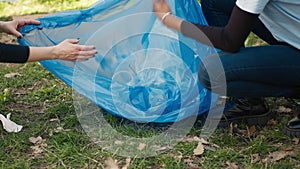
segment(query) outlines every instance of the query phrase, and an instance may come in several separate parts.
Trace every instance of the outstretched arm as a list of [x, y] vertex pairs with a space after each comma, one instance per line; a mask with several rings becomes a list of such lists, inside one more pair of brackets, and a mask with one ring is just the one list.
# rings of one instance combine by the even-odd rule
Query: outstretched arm
[[14, 63], [18, 63], [31, 62], [45, 60], [55, 60], [53, 59], [72, 61], [84, 61], [94, 57], [97, 52], [94, 46], [80, 45], [78, 44], [79, 40], [77, 39], [67, 39], [57, 45], [53, 46], [43, 47], [34, 47], [22, 46], [11, 44], [4, 44], [0, 43], [0, 62]]
[[[169, 15], [164, 18], [163, 23], [168, 27], [176, 30], [180, 32], [186, 36], [190, 37], [202, 43], [204, 43], [228, 52], [237, 52], [243, 46], [245, 41], [253, 27], [254, 24], [258, 17], [258, 14], [254, 14], [244, 11], [236, 6], [235, 6], [232, 12], [232, 14], [227, 25], [224, 27], [217, 27], [198, 25], [193, 24], [178, 18], [173, 15]], [[169, 7], [165, 0], [153, 0], [153, 10], [158, 18], [162, 21], [162, 16], [170, 11]], [[210, 42], [206, 39], [209, 38]]]
[[[0, 62], [22, 63], [27, 62], [31, 62], [45, 60], [51, 60], [55, 59], [71, 61], [83, 61], [87, 60], [92, 57], [97, 53], [94, 46], [79, 45], [79, 39], [67, 39], [57, 45], [53, 46], [45, 47], [32, 47], [22, 46], [10, 44], [4, 44], [0, 43]], [[18, 37], [22, 37], [22, 35], [19, 31], [22, 27], [28, 24], [40, 24], [39, 20], [27, 19], [23, 19], [19, 20], [15, 20], [6, 22], [0, 22], [0, 32], [1, 32], [17, 36]]]
[[97, 52], [94, 46], [80, 45], [78, 45], [79, 39], [67, 39], [55, 46], [45, 47], [29, 47], [29, 56], [27, 62], [30, 62], [44, 60], [51, 60], [55, 59], [71, 61], [84, 61], [89, 59], [93, 57]]

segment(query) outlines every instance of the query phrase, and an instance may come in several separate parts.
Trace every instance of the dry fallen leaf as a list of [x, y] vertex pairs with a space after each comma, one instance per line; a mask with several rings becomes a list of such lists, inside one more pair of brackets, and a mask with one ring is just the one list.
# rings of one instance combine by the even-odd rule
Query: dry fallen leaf
[[[205, 150], [216, 151], [216, 148], [219, 148], [219, 146], [213, 143], [211, 143], [203, 138], [200, 138], [196, 136], [194, 137], [187, 137], [182, 140], [184, 142], [198, 142], [198, 145], [200, 142], [200, 145], [201, 143], [204, 149], [203, 151]], [[195, 150], [197, 149], [197, 147], [194, 151], [197, 151], [199, 150]], [[196, 152], [198, 153], [200, 152]], [[200, 153], [199, 155], [201, 155]]]
[[22, 75], [18, 73], [8, 73], [10, 74], [5, 74], [4, 77], [7, 78], [12, 78], [17, 77]]
[[48, 121], [52, 122], [61, 121], [57, 118], [53, 118]]
[[32, 150], [32, 154], [35, 156], [43, 152], [44, 148], [43, 150], [43, 147], [47, 147], [48, 146], [44, 139], [40, 136], [36, 137], [31, 137], [30, 136], [29, 141], [35, 145], [30, 147]]
[[116, 145], [120, 145], [124, 143], [123, 142], [119, 140], [117, 140], [114, 142]]
[[193, 153], [194, 151], [194, 155], [199, 156], [197, 155], [202, 155], [204, 152], [204, 147], [202, 143], [203, 142], [198, 142], [198, 144], [196, 148], [197, 149], [194, 149]]
[[274, 152], [270, 154], [271, 160], [271, 162], [275, 162], [280, 160], [286, 157], [288, 154], [287, 152], [279, 151], [278, 152]]
[[53, 131], [50, 131], [48, 135], [51, 137], [52, 135], [53, 137]]
[[152, 146], [152, 149], [161, 153], [168, 151], [170, 148], [171, 147], [162, 146], [164, 147], [161, 146], [156, 145]]
[[186, 163], [190, 163], [194, 162], [194, 160], [189, 158], [188, 159], [184, 159], [185, 164]]
[[245, 137], [251, 137], [255, 134], [256, 130], [256, 127], [255, 126], [251, 126], [248, 130], [248, 127], [244, 134]]
[[295, 145], [298, 145], [299, 143], [299, 138], [294, 138], [293, 141]]
[[228, 161], [225, 163], [229, 166], [225, 169], [238, 169], [238, 166], [234, 163], [232, 163]]
[[181, 154], [176, 156], [175, 155], [175, 159], [178, 159], [176, 160], [181, 161], [183, 159], [183, 155]]
[[105, 169], [119, 169], [119, 166], [117, 165], [117, 161], [113, 159], [110, 157], [105, 161], [106, 167]]
[[139, 150], [141, 151], [145, 149], [146, 145], [145, 143], [140, 143], [138, 147], [138, 151]]
[[59, 126], [55, 129], [54, 128], [54, 132], [57, 133], [58, 133], [64, 130], [63, 127]]
[[270, 153], [264, 160], [263, 158], [263, 162], [269, 162], [267, 161], [272, 162], [276, 162], [281, 160], [282, 159], [283, 159], [288, 156], [292, 154], [294, 152], [290, 151], [277, 151]]
[[11, 151], [13, 148], [14, 147], [10, 145], [5, 147], [5, 151]]
[[290, 151], [294, 150], [294, 147], [290, 146], [284, 148], [281, 150], [286, 151]]
[[201, 142], [202, 144], [209, 145], [211, 144], [203, 138], [202, 138], [198, 141]]
[[287, 108], [283, 106], [280, 106], [277, 110], [277, 112], [284, 113], [288, 113], [292, 112], [292, 109], [291, 108]]
[[267, 123], [267, 125], [272, 126], [276, 125], [277, 123], [274, 119], [270, 119]]
[[196, 136], [192, 137], [184, 137], [186, 138], [182, 139], [182, 142], [196, 142], [200, 141], [200, 138]]
[[29, 147], [32, 149], [33, 152], [31, 153], [35, 155], [42, 153], [43, 151], [43, 150], [40, 146], [36, 145], [38, 146], [33, 146]]
[[260, 155], [258, 154], [255, 154], [251, 155], [251, 164], [252, 164], [256, 163], [260, 161]]
[[126, 164], [121, 168], [124, 169], [128, 169], [129, 165], [130, 165], [131, 159], [132, 158], [128, 157], [126, 159]]
[[29, 140], [31, 143], [36, 144], [41, 144], [43, 141], [42, 137], [40, 136], [36, 137], [30, 137]]

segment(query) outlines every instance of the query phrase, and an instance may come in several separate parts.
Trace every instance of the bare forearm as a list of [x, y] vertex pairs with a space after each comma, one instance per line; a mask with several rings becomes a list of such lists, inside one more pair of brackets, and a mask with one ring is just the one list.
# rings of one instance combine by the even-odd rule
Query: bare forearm
[[[173, 29], [181, 33], [186, 36], [194, 39], [198, 41], [207, 45], [212, 45], [210, 41], [204, 33], [209, 32], [212, 30], [206, 31], [208, 27], [203, 27], [205, 31], [202, 30], [201, 27], [197, 26], [193, 24], [183, 20], [173, 15], [169, 15], [162, 20], [162, 21], [168, 28]], [[215, 32], [221, 32], [218, 30], [216, 31], [212, 31]]]
[[244, 44], [245, 39], [246, 39], [250, 32], [254, 23], [259, 16], [256, 14], [251, 14], [241, 10], [237, 6], [233, 10], [232, 15], [230, 19], [228, 24], [224, 27], [219, 27], [196, 25], [182, 20], [175, 17], [177, 16], [170, 15], [165, 18], [164, 23], [167, 27], [174, 29], [180, 32], [184, 35], [194, 39], [200, 42], [223, 50], [229, 52], [237, 52]]
[[173, 29], [181, 33], [186, 36], [194, 39], [198, 41], [207, 45], [212, 45], [210, 41], [200, 28], [193, 24], [183, 20], [173, 15], [168, 15], [163, 21], [163, 22], [168, 28]]
[[56, 59], [56, 57], [54, 53], [54, 47], [52, 46], [48, 47], [29, 47], [29, 56], [27, 62], [32, 62], [44, 60], [49, 60]]
[[97, 52], [94, 46], [80, 45], [78, 44], [80, 40], [76, 39], [66, 39], [66, 40], [58, 44], [58, 45], [46, 47], [30, 47], [30, 52], [29, 56], [28, 61], [29, 62], [44, 60], [52, 60], [57, 59], [61, 60], [74, 61], [84, 61], [89, 59], [90, 58], [94, 57]]

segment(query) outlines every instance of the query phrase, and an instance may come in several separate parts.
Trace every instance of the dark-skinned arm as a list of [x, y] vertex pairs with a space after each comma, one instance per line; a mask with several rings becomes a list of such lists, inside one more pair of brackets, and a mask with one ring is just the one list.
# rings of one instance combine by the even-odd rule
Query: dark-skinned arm
[[158, 19], [162, 20], [163, 18], [163, 23], [168, 27], [176, 30], [180, 32], [184, 35], [194, 39], [200, 42], [228, 52], [237, 52], [243, 45], [244, 47], [244, 42], [252, 29], [254, 24], [258, 18], [259, 14], [253, 14], [245, 11], [236, 6], [234, 7], [230, 18], [228, 24], [224, 27], [218, 27], [198, 25], [193, 24], [183, 20], [173, 15], [163, 16], [170, 11], [170, 7], [165, 0], [158, 0], [160, 1], [153, 0], [153, 10], [158, 18]]

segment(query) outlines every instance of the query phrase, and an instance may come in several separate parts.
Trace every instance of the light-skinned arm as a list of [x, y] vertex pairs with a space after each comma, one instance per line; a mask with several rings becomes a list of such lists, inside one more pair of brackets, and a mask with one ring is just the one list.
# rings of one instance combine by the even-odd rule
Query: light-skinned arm
[[[36, 47], [30, 46], [29, 49], [29, 55], [27, 61], [27, 62], [31, 62], [43, 60], [51, 60], [55, 59], [71, 61], [84, 61], [89, 59], [90, 58], [94, 57], [97, 52], [94, 46], [89, 45], [79, 45], [79, 39], [67, 39], [57, 45], [53, 46], [43, 47]], [[13, 35], [17, 37], [22, 37], [22, 35], [19, 31], [22, 27], [28, 24], [32, 24], [36, 25], [40, 24], [40, 21], [32, 19], [19, 19], [21, 20], [16, 20], [5, 22], [0, 22], [0, 32], [1, 32]]]
[[29, 57], [27, 61], [27, 62], [31, 62], [43, 60], [51, 60], [55, 59], [73, 61], [84, 61], [89, 59], [90, 58], [94, 57], [94, 56], [97, 52], [94, 46], [80, 45], [78, 45], [79, 39], [67, 39], [55, 46], [45, 47], [29, 47]]

